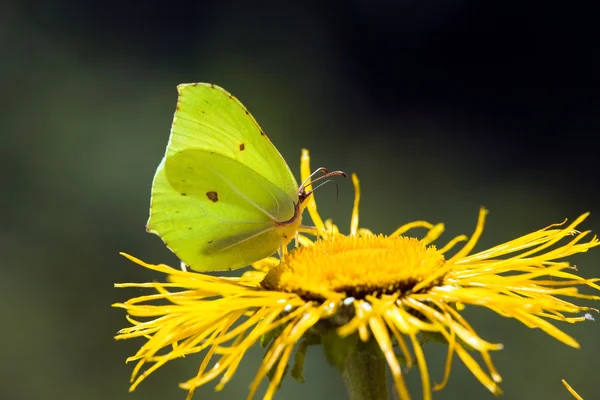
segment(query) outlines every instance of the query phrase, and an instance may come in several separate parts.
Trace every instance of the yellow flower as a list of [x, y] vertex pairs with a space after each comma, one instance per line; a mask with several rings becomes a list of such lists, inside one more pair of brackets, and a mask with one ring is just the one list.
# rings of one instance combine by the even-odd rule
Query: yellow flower
[[[131, 256], [125, 256], [140, 265], [167, 275], [167, 283], [119, 284], [115, 286], [152, 288], [155, 293], [114, 305], [126, 309], [131, 326], [118, 331], [117, 339], [143, 338], [147, 341], [129, 361], [137, 361], [132, 377], [131, 391], [151, 373], [173, 359], [205, 351], [196, 376], [180, 384], [192, 398], [194, 389], [218, 378], [217, 391], [231, 379], [246, 351], [257, 343], [269, 346], [247, 396], [252, 399], [265, 376], [271, 380], [263, 398], [271, 400], [286, 373], [293, 350], [297, 349], [291, 374], [300, 379], [306, 346], [320, 342], [347, 381], [355, 379], [349, 361], [362, 351], [375, 349], [391, 371], [397, 393], [402, 400], [410, 398], [403, 376], [403, 370], [416, 364], [420, 372], [424, 399], [431, 399], [431, 389], [438, 390], [447, 384], [453, 357], [457, 356], [489, 391], [499, 395], [501, 377], [492, 364], [491, 352], [502, 349], [502, 345], [486, 342], [460, 314], [465, 305], [485, 307], [505, 317], [517, 319], [529, 328], [538, 328], [569, 346], [580, 347], [575, 340], [555, 326], [551, 321], [580, 322], [589, 317], [581, 314], [592, 309], [574, 303], [566, 299], [600, 299], [596, 296], [578, 293], [578, 286], [587, 286], [598, 291], [597, 279], [583, 279], [563, 258], [599, 245], [597, 237], [584, 241], [589, 232], [574, 230], [589, 214], [584, 214], [569, 224], [555, 224], [475, 254], [470, 254], [482, 233], [487, 212], [482, 208], [472, 237], [458, 236], [439, 248], [431, 244], [443, 233], [444, 225], [418, 221], [404, 225], [388, 236], [375, 234], [358, 225], [359, 181], [353, 176], [356, 194], [349, 235], [340, 234], [337, 226], [321, 221], [313, 195], [307, 207], [316, 229], [303, 231], [297, 238], [298, 246], [282, 256], [282, 260], [269, 258], [256, 262], [253, 269], [236, 278], [219, 277], [145, 263]], [[447, 343], [448, 351], [443, 377], [438, 384], [432, 385], [422, 346], [430, 338]], [[307, 179], [310, 170], [308, 152], [303, 150], [301, 165], [302, 178]], [[422, 239], [407, 236], [407, 231], [425, 227], [426, 233]], [[466, 242], [460, 249], [449, 255], [459, 242]], [[482, 363], [475, 360], [472, 353], [479, 353]]]

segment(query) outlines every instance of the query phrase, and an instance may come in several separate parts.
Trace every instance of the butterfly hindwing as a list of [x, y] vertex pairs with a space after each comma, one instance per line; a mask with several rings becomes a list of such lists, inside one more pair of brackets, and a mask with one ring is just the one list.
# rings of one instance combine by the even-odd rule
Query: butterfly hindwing
[[158, 232], [169, 248], [177, 254], [181, 260], [194, 269], [211, 270], [237, 268], [269, 255], [280, 245], [281, 239], [273, 229], [274, 222], [290, 220], [295, 214], [295, 204], [287, 194], [260, 175], [239, 162], [218, 154], [196, 149], [189, 149], [173, 155], [164, 160], [155, 178], [151, 208], [152, 212], [148, 227], [151, 232]]

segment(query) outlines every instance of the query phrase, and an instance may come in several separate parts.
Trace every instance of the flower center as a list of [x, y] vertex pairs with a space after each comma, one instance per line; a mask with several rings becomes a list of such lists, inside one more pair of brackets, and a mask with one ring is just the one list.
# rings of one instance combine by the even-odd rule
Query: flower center
[[[369, 295], [376, 295], [397, 293], [401, 295], [409, 291], [418, 283], [435, 273], [445, 262], [444, 256], [433, 246], [428, 247], [418, 239], [406, 237], [388, 237], [380, 236], [338, 236], [333, 239], [319, 240], [312, 245], [295, 249], [289, 252], [278, 266], [271, 269], [260, 284], [266, 289], [295, 293], [304, 298], [321, 300], [339, 297], [353, 297], [359, 299]], [[429, 284], [429, 287], [437, 285], [443, 280], [443, 275]]]

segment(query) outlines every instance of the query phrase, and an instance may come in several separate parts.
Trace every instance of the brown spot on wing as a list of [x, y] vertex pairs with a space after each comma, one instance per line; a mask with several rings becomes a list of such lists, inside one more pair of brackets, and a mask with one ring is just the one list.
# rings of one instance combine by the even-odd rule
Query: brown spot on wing
[[245, 150], [245, 144], [243, 143], [242, 142], [239, 146], [239, 150], [241, 151]]
[[213, 202], [218, 202], [218, 193], [214, 191], [210, 191], [206, 193], [207, 198]]

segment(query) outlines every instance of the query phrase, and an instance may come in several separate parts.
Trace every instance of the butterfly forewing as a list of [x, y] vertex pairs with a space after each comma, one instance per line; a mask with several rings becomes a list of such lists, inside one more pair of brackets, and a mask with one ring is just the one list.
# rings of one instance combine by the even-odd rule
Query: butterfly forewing
[[240, 162], [264, 177], [293, 198], [297, 198], [298, 185], [286, 162], [250, 113], [236, 98], [220, 87], [210, 84], [183, 84], [178, 86], [179, 97], [171, 133], [171, 137], [167, 151], [167, 156], [189, 148], [204, 149], [224, 155]]

